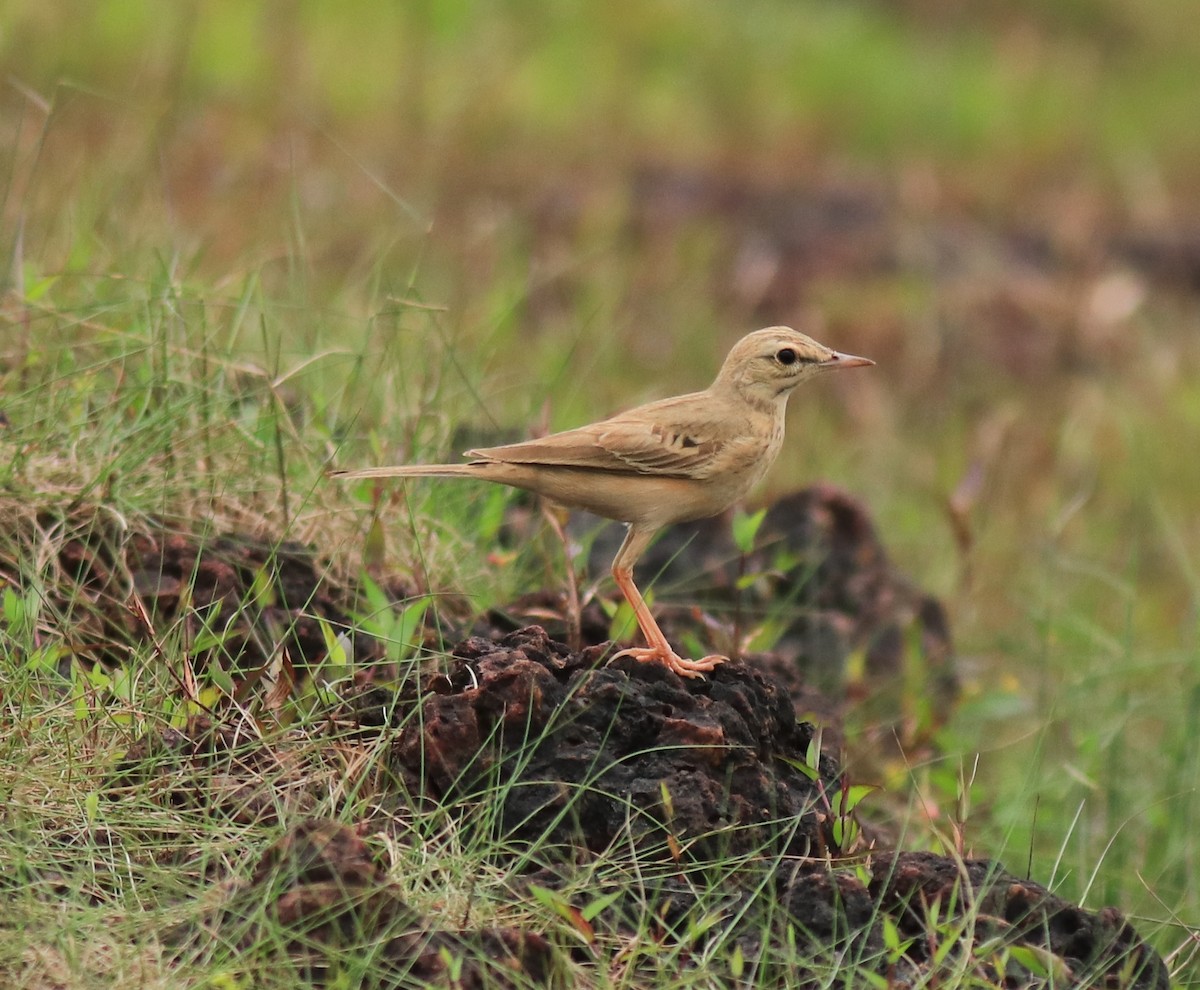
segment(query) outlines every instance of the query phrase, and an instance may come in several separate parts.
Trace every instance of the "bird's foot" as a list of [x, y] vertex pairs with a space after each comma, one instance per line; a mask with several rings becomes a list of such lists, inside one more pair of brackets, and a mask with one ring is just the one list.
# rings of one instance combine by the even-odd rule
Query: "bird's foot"
[[719, 655], [710, 655], [697, 660], [682, 658], [671, 650], [654, 647], [636, 647], [623, 650], [614, 655], [609, 662], [624, 657], [632, 657], [641, 662], [658, 662], [663, 664], [679, 676], [690, 678], [700, 677], [704, 673], [711, 671], [720, 664], [726, 662], [729, 658]]

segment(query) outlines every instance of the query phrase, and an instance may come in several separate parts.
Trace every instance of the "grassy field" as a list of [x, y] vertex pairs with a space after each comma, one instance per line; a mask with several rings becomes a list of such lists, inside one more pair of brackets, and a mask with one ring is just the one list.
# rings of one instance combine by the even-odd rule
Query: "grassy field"
[[[116, 673], [84, 673], [92, 629], [66, 629], [45, 603], [64, 541], [108, 526], [132, 533], [152, 519], [196, 535], [236, 532], [311, 543], [330, 562], [330, 580], [351, 581], [365, 567], [482, 609], [563, 577], [552, 543], [496, 553], [505, 495], [420, 484], [376, 504], [370, 488], [332, 485], [326, 469], [448, 455], [462, 437], [571, 426], [638, 401], [706, 385], [732, 339], [762, 324], [798, 324], [837, 348], [874, 357], [877, 369], [805, 389], [792, 400], [788, 445], [766, 494], [827, 478], [864, 499], [900, 568], [949, 606], [965, 692], [928, 765], [884, 767], [881, 783], [912, 800], [911, 843], [938, 848], [970, 777], [967, 845], [1091, 908], [1118, 906], [1169, 960], [1180, 986], [1197, 982], [1194, 942], [1200, 923], [1200, 845], [1194, 838], [1200, 765], [1194, 730], [1200, 711], [1200, 305], [1199, 36], [1174, 0], [1020, 3], [617, 3], [275, 5], [111, 2], [76, 8], [13, 0], [0, 21], [0, 413], [0, 564], [10, 579], [0, 592], [0, 873], [54, 878], [55, 900], [31, 883], [5, 891], [17, 923], [0, 922], [0, 986], [180, 986], [145, 920], [172, 921], [182, 894], [271, 834], [140, 799], [111, 803], [98, 797], [115, 759], [142, 733], [184, 714], [172, 665], [189, 647], [167, 637]], [[496, 885], [485, 841], [425, 821], [428, 854], [391, 850], [414, 901], [455, 911]], [[351, 822], [372, 795], [353, 774], [317, 810]], [[248, 986], [219, 955], [189, 963], [188, 986]], [[204, 854], [180, 869], [171, 835], [200, 829]], [[555, 916], [510, 917], [492, 901], [501, 922], [548, 928]], [[319, 766], [335, 780], [345, 770], [327, 753]]]

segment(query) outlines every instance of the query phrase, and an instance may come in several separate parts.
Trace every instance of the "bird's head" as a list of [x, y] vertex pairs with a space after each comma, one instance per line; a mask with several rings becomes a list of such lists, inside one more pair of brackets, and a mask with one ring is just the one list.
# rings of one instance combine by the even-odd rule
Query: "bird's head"
[[775, 402], [784, 400], [797, 385], [823, 371], [873, 365], [870, 359], [838, 352], [791, 328], [779, 326], [755, 331], [745, 336], [732, 348], [719, 373], [713, 387], [717, 389], [731, 388], [751, 401]]

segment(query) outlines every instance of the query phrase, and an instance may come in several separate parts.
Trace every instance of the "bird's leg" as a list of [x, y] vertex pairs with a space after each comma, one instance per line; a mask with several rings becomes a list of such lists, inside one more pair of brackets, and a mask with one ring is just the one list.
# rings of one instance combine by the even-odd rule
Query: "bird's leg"
[[631, 525], [612, 565], [612, 575], [618, 587], [633, 609], [640, 629], [649, 646], [624, 649], [611, 659], [630, 656], [640, 661], [659, 661], [680, 676], [693, 678], [711, 670], [728, 658], [717, 655], [707, 656], [699, 660], [684, 659], [674, 652], [651, 613], [633, 579], [632, 569], [634, 564], [650, 543], [656, 530]]

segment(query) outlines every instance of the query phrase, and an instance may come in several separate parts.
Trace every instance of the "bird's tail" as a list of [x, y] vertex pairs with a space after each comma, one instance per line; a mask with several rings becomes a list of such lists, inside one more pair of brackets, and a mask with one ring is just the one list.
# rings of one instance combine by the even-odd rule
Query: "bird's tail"
[[474, 466], [468, 462], [458, 464], [420, 464], [385, 466], [345, 471], [331, 471], [329, 477], [339, 480], [349, 480], [373, 478], [406, 477], [442, 477], [469, 476], [475, 473]]

